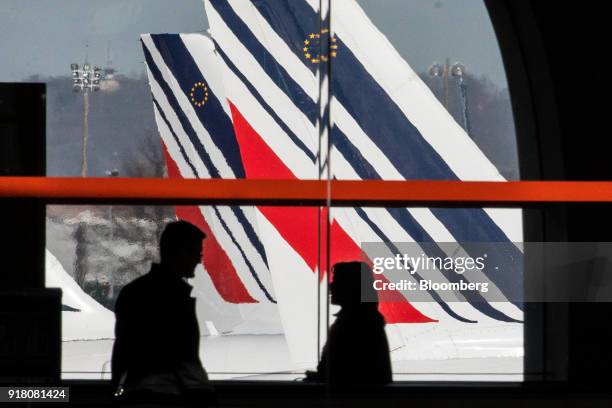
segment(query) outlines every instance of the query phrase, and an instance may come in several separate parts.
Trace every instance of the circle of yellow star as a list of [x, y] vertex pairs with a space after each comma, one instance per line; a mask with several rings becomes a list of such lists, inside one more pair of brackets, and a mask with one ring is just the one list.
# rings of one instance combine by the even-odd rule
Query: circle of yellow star
[[[319, 48], [317, 47], [318, 41], [320, 42], [322, 35], [329, 33], [329, 29], [323, 29], [318, 33], [310, 33], [304, 41], [304, 45], [305, 45], [302, 49], [305, 59], [314, 64], [320, 63], [321, 61], [325, 62], [329, 61], [329, 57], [336, 58], [338, 50], [337, 38], [333, 36], [329, 39], [330, 43], [329, 47], [330, 51], [329, 55], [322, 55], [320, 56], [315, 48]], [[315, 40], [314, 42], [311, 40]]]
[[[205, 83], [201, 82], [196, 82], [192, 87], [190, 91], [190, 99], [193, 105], [197, 107], [201, 107], [207, 102], [208, 98], [208, 88]], [[202, 89], [203, 91], [203, 98], [199, 100], [197, 99], [196, 98], [196, 93], [198, 89]]]

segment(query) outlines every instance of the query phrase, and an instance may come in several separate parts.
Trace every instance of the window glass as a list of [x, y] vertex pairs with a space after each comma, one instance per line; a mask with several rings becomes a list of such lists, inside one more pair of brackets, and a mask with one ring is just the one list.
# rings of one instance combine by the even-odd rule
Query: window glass
[[[484, 3], [480, 1], [388, 1], [360, 0], [331, 3], [331, 31], [315, 32], [315, 40], [330, 42], [328, 53], [311, 60], [312, 64], [324, 64], [331, 74], [330, 178], [354, 180], [454, 180], [501, 181], [519, 179], [516, 141], [506, 80], [498, 45]], [[432, 289], [424, 303], [413, 299], [411, 290], [378, 292], [379, 296], [406, 301], [414, 307], [403, 305], [403, 311], [390, 307], [391, 301], [380, 301], [379, 309], [385, 317], [395, 379], [446, 379], [521, 380], [523, 352], [522, 306], [523, 258], [520, 244], [523, 240], [522, 213], [519, 209], [379, 208], [333, 209], [332, 231], [337, 230], [336, 242], [331, 238], [331, 254], [339, 260], [352, 260], [356, 257], [341, 253], [347, 239], [362, 248], [372, 243], [387, 245], [389, 261], [407, 254], [397, 249], [409, 244], [417, 247], [407, 263], [413, 272], [423, 259], [453, 261], [457, 252], [474, 261], [474, 244], [489, 248], [487, 259], [496, 266], [479, 268], [472, 276], [438, 265], [426, 274], [414, 274], [404, 269], [404, 279], [417, 285], [428, 284], [436, 274], [443, 284], [488, 280], [499, 289], [495, 298], [482, 298], [481, 287], [458, 301], [447, 303], [442, 296], [444, 288]], [[368, 262], [375, 261], [366, 251]]]
[[[416, 75], [449, 113], [454, 121], [458, 124], [503, 177], [509, 180], [519, 180], [518, 160], [515, 131], [506, 76], [499, 46], [484, 2], [480, 0], [453, 1], [449, 0], [390, 0], [384, 2], [385, 7], [380, 7], [381, 2], [377, 0], [357, 0], [369, 20], [390, 44], [399, 57], [410, 67], [410, 72]], [[394, 93], [410, 92], [409, 82], [418, 82], [398, 73], [400, 83], [392, 83]], [[447, 131], [443, 133], [448, 143], [452, 144], [453, 133]], [[464, 152], [458, 151], [456, 156], [462, 156]]]
[[[484, 3], [480, 0], [353, 0], [332, 1], [332, 27], [321, 26], [318, 0], [181, 1], [179, 5], [159, 0], [93, 3], [64, 0], [53, 1], [5, 1], [0, 19], [0, 42], [5, 62], [0, 69], [0, 80], [47, 83], [47, 173], [51, 176], [204, 178], [506, 180], [519, 179], [517, 149], [507, 84], [499, 50]], [[74, 378], [108, 378], [114, 319], [112, 310], [118, 291], [128, 282], [146, 273], [157, 257], [158, 236], [163, 226], [173, 219], [204, 220], [220, 249], [206, 256], [228, 258], [219, 269], [202, 267], [202, 300], [219, 299], [218, 304], [201, 303], [200, 325], [204, 343], [202, 358], [212, 378], [282, 378], [314, 368], [336, 310], [327, 303], [327, 264], [356, 258], [364, 242], [522, 242], [522, 216], [519, 210], [463, 209], [381, 209], [349, 208], [330, 211], [324, 208], [217, 207], [49, 206], [47, 224], [48, 284], [64, 288], [64, 376]], [[386, 319], [395, 379], [499, 379], [489, 367], [502, 363], [504, 379], [521, 379], [522, 345], [521, 306], [503, 303], [492, 308], [503, 314], [474, 312], [468, 320], [457, 319], [452, 312], [430, 321]], [[230, 271], [233, 264], [242, 271], [236, 282], [252, 281], [247, 292], [234, 290], [214, 281]], [[437, 354], [417, 345], [451, 343], [447, 351]], [[76, 322], [88, 309], [99, 316], [85, 325]], [[498, 330], [512, 333], [505, 344], [494, 344]], [[430, 363], [450, 376], [437, 376], [422, 368]], [[299, 290], [292, 284], [301, 279], [314, 281]], [[256, 349], [263, 350], [256, 360], [242, 358]], [[522, 260], [519, 255], [510, 269], [519, 272]], [[522, 278], [518, 272], [508, 279], [518, 285]], [[261, 272], [268, 277], [267, 285], [255, 278]], [[320, 68], [330, 68], [331, 78], [324, 77]], [[284, 272], [299, 273], [292, 281]], [[252, 288], [260, 297], [246, 296]]]
[[[271, 207], [183, 206], [173, 207], [151, 206], [47, 206], [47, 286], [63, 288], [62, 333], [62, 374], [64, 378], [109, 379], [111, 354], [114, 338], [116, 297], [127, 284], [150, 273], [153, 264], [159, 263], [159, 238], [166, 225], [177, 218], [190, 221], [207, 234], [202, 250], [202, 258], [190, 282], [201, 336], [200, 358], [212, 379], [295, 379], [316, 365], [321, 334], [326, 328], [318, 328], [320, 310], [325, 307], [324, 294], [318, 293], [321, 279], [317, 269], [319, 208], [313, 207]], [[161, 304], [172, 300], [169, 292], [153, 294]], [[300, 222], [287, 223], [287, 216]], [[155, 343], [155, 338], [143, 339]]]
[[[141, 150], [159, 149], [157, 130], [154, 122], [150, 96], [139, 38], [140, 34], [152, 32], [201, 32], [208, 27], [201, 0], [184, 0], [179, 8], [163, 0], [84, 2], [72, 0], [61, 0], [50, 2], [35, 0], [22, 1], [8, 0], [3, 3], [0, 15], [0, 44], [4, 58], [0, 73], [0, 82], [44, 82], [47, 86], [47, 174], [51, 176], [82, 176], [82, 161], [86, 158], [86, 176], [104, 176], [115, 168], [121, 176], [159, 177], [150, 169], [135, 169], [133, 162], [139, 160]], [[102, 77], [99, 91], [86, 94], [82, 91], [74, 92], [71, 66], [74, 62], [82, 69], [85, 63], [101, 68]], [[83, 154], [84, 138], [88, 144]]]
[[[449, 220], [465, 220], [469, 214], [484, 213], [490, 210], [476, 208], [452, 209], [430, 208], [379, 208], [343, 207], [332, 209], [330, 263], [336, 267], [345, 262], [361, 261], [369, 264], [361, 282], [361, 308], [346, 306], [341, 295], [344, 287], [351, 287], [351, 283], [341, 276], [338, 285], [334, 281], [337, 275], [333, 270], [329, 308], [330, 340], [349, 337], [356, 341], [334, 346], [339, 357], [329, 356], [331, 363], [351, 365], [342, 359], [348, 354], [363, 356], [364, 363], [373, 368], [372, 355], [380, 355], [378, 350], [370, 350], [377, 343], [374, 333], [380, 329], [367, 306], [374, 304], [386, 323], [384, 330], [387, 336], [394, 381], [523, 381], [523, 258], [521, 242], [494, 240], [480, 234], [456, 238], [446, 229], [446, 225], [458, 226]], [[512, 214], [510, 209], [496, 215], [498, 221]], [[358, 282], [360, 268], [350, 267]], [[515, 230], [510, 239], [521, 239], [520, 231]], [[362, 323], [351, 328], [350, 322], [356, 320]]]

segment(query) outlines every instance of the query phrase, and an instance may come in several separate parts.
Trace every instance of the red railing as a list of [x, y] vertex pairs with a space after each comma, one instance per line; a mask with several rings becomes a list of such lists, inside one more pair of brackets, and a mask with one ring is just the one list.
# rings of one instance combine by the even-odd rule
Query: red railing
[[0, 177], [0, 198], [35, 198], [49, 204], [100, 204], [104, 203], [127, 204], [210, 204], [277, 205], [281, 206], [298, 205], [324, 206], [329, 196], [332, 206], [371, 206], [390, 207], [394, 206], [495, 207], [521, 207], [551, 203], [579, 203], [612, 202], [612, 182], [570, 182], [548, 181], [476, 182], [452, 181], [362, 181], [274, 180], [224, 180], [216, 179], [184, 180], [129, 178], [85, 178], [43, 177]]

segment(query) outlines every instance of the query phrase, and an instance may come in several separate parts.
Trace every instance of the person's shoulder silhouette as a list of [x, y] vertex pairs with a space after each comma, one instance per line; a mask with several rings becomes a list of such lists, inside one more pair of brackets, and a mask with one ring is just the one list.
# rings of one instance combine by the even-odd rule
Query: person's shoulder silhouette
[[152, 264], [150, 272], [136, 279], [121, 290], [115, 305], [116, 324], [115, 329], [115, 341], [112, 357], [112, 381], [115, 387], [129, 389], [148, 389], [155, 392], [174, 394], [182, 392], [182, 384], [177, 383], [182, 371], [194, 369], [203, 380], [207, 379], [199, 358], [199, 348], [200, 334], [195, 311], [195, 299], [191, 297], [192, 287], [183, 279], [193, 277], [196, 266], [201, 262], [203, 240], [206, 236], [200, 229], [185, 221], [177, 221], [167, 225], [160, 238], [160, 264]]
[[331, 303], [342, 307], [330, 329], [329, 336], [316, 372], [309, 372], [306, 380], [326, 381], [332, 384], [344, 386], [359, 385], [382, 385], [392, 382], [392, 375], [388, 343], [384, 329], [385, 325], [384, 319], [378, 310], [378, 302], [362, 302], [362, 290], [374, 292], [365, 294], [368, 299], [377, 299], [374, 291], [372, 271], [367, 264], [360, 262], [345, 262], [334, 265], [332, 281], [330, 285]]

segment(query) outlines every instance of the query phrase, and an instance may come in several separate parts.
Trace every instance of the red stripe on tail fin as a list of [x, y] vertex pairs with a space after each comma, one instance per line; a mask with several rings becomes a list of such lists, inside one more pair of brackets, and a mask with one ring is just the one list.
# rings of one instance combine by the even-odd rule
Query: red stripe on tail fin
[[[318, 208], [306, 207], [258, 207], [262, 214], [267, 218], [280, 234], [303, 259], [314, 272], [317, 262], [317, 244], [319, 240], [319, 229], [317, 223], [326, 219], [326, 208], [319, 213]], [[286, 179], [297, 179], [294, 175], [250, 125], [234, 105], [228, 101], [232, 114], [234, 128], [247, 178]], [[379, 309], [388, 323], [427, 323], [436, 321], [423, 314], [411, 305], [400, 293], [386, 291], [379, 305]], [[332, 221], [330, 234], [331, 238], [330, 259], [332, 265], [341, 261], [364, 260], [362, 252], [359, 247], [337, 222]], [[321, 248], [326, 248], [326, 236], [324, 228], [321, 228]], [[325, 261], [326, 257], [322, 252], [321, 260]], [[323, 264], [321, 270], [327, 270]]]
[[[251, 296], [238, 275], [231, 261], [219, 243], [214, 235], [200, 210], [197, 206], [177, 206], [175, 209], [177, 218], [192, 223], [206, 233], [207, 237], [203, 242], [203, 251], [202, 264], [209, 275], [216, 289], [223, 299], [230, 303], [259, 303]], [[164, 143], [162, 141], [162, 146], [167, 166], [169, 178], [182, 178], [179, 170], [176, 164], [168, 152]]]

